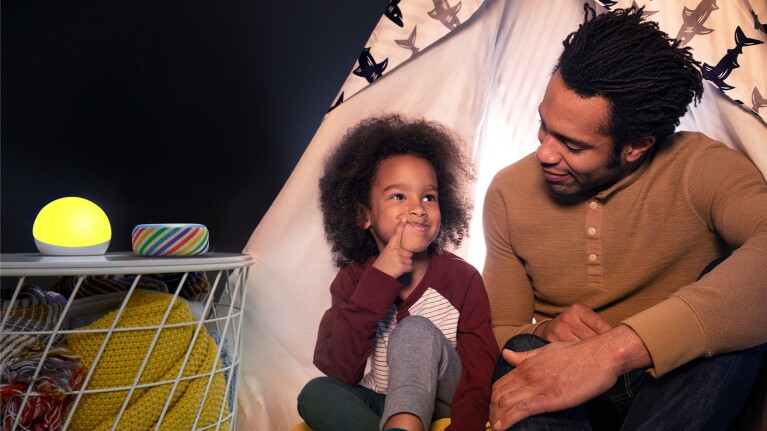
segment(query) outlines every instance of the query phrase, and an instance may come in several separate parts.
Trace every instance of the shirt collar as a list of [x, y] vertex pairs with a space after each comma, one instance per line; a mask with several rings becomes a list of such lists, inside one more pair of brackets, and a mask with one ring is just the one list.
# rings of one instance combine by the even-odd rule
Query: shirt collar
[[639, 166], [626, 176], [606, 189], [597, 193], [593, 198], [602, 201], [606, 201], [615, 194], [631, 185], [647, 171], [655, 154], [655, 147], [653, 147], [644, 158]]

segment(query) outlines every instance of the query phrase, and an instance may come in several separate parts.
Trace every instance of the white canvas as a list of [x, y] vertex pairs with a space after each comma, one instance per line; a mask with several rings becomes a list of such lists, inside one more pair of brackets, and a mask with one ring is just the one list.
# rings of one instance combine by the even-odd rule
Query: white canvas
[[[415, 24], [391, 27], [391, 19], [383, 17], [366, 46], [377, 64], [391, 57], [381, 75], [371, 83], [352, 72], [333, 105], [344, 95], [343, 102], [328, 113], [285, 186], [250, 238], [245, 250], [258, 260], [249, 277], [245, 316], [244, 344], [238, 389], [238, 430], [289, 430], [301, 421], [296, 411], [296, 396], [305, 383], [321, 373], [311, 364], [320, 316], [330, 305], [329, 285], [336, 272], [324, 234], [317, 198], [317, 186], [325, 157], [349, 127], [372, 115], [392, 112], [439, 121], [458, 132], [474, 156], [479, 178], [475, 187], [475, 210], [470, 237], [458, 253], [481, 270], [484, 254], [480, 212], [484, 191], [495, 172], [537, 148], [537, 107], [565, 37], [583, 21], [583, 2], [578, 0], [464, 1], [459, 16], [461, 24], [447, 33], [436, 27], [427, 32], [428, 13], [417, 22], [420, 37], [431, 40], [430, 46], [421, 46], [415, 55], [393, 54], [391, 41], [408, 39]], [[767, 63], [767, 43], [741, 48], [740, 67], [731, 71], [726, 81], [739, 89], [722, 92], [707, 82], [704, 100], [683, 119], [681, 129], [700, 130], [747, 154], [767, 176], [767, 125], [755, 112], [767, 113], [767, 108], [751, 100], [755, 90], [767, 96], [764, 70]], [[756, 28], [750, 9], [758, 5], [762, 17], [767, 22], [767, 7], [744, 1], [720, 1], [717, 9], [712, 9], [703, 27], [716, 29], [708, 34], [695, 34], [689, 43], [702, 61], [716, 65], [734, 45], [733, 26], [750, 24], [749, 37], [767, 40], [764, 32]], [[674, 36], [685, 25], [684, 8], [693, 11], [711, 1], [657, 0], [644, 2], [665, 31]], [[451, 1], [415, 2], [425, 13], [440, 4], [454, 7], [459, 0]], [[596, 8], [627, 6], [632, 2], [605, 2]], [[405, 18], [414, 15], [401, 10]], [[389, 47], [375, 48], [380, 43]]]

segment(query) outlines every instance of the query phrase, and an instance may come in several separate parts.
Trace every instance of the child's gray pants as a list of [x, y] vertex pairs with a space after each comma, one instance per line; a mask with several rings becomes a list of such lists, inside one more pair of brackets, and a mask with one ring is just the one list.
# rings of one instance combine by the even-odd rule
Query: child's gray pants
[[438, 328], [427, 318], [420, 316], [409, 316], [398, 323], [389, 338], [387, 358], [389, 369], [389, 381], [384, 410], [381, 421], [381, 428], [392, 415], [405, 412], [418, 416], [424, 424], [424, 429], [429, 430], [431, 420], [450, 417], [450, 406], [460, 379], [462, 366], [457, 352]]

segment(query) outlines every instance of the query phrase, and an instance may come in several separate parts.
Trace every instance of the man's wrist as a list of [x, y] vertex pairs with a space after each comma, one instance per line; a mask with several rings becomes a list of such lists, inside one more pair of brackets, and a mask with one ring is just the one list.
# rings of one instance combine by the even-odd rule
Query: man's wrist
[[613, 359], [613, 363], [618, 374], [622, 374], [629, 371], [639, 369], [645, 369], [652, 366], [652, 360], [649, 352], [638, 334], [628, 326], [621, 324], [615, 327], [598, 338], [604, 337], [606, 345], [605, 346]]

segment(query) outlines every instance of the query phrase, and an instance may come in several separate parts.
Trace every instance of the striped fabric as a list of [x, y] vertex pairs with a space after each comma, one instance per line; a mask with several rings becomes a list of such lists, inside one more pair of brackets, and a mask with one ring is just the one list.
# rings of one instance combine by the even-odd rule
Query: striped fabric
[[132, 232], [132, 247], [135, 254], [143, 256], [180, 256], [201, 255], [207, 253], [209, 246], [209, 235], [208, 230], [205, 226], [197, 224], [162, 224], [158, 225], [137, 225]]
[[[80, 286], [76, 294], [75, 299], [117, 292], [126, 292], [132, 287], [136, 277], [141, 277], [136, 284], [137, 289], [151, 290], [166, 293], [174, 293], [179, 287], [182, 289], [179, 295], [186, 299], [192, 300], [199, 299], [199, 295], [207, 294], [211, 290], [211, 285], [204, 272], [191, 272], [187, 273], [150, 274], [136, 275], [91, 275], [79, 277], [75, 276], [62, 276], [54, 285], [53, 289], [69, 298], [81, 277]], [[181, 281], [184, 274], [188, 274], [182, 285]]]
[[[424, 293], [408, 311], [411, 316], [415, 315], [426, 317], [445, 335], [452, 347], [456, 347], [457, 328], [460, 314], [456, 308], [444, 297], [438, 292], [430, 287]], [[371, 359], [371, 370], [363, 378], [359, 384], [376, 392], [385, 394], [388, 390], [388, 367], [387, 360], [388, 340], [397, 323], [396, 319], [397, 309], [396, 304], [392, 304], [385, 319], [379, 322], [376, 334], [376, 343]]]
[[368, 388], [376, 392], [386, 394], [388, 390], [388, 366], [387, 361], [388, 339], [397, 323], [396, 318], [397, 308], [396, 304], [392, 304], [388, 311], [386, 318], [378, 322], [378, 327], [376, 333], [376, 340], [375, 347], [370, 359], [371, 370], [363, 377], [360, 385]]
[[[0, 429], [7, 430], [15, 429], [28, 430], [37, 430], [60, 431], [63, 417], [69, 398], [66, 391], [77, 389], [84, 379], [85, 374], [82, 368], [78, 368], [70, 374], [70, 379], [65, 389], [52, 384], [52, 379], [47, 377], [38, 379], [24, 402], [28, 389], [27, 385], [19, 383], [6, 384], [0, 385], [0, 397], [2, 401], [0, 411]], [[14, 424], [19, 425], [14, 428]]]
[[35, 286], [24, 286], [20, 292], [15, 302], [3, 301], [0, 305], [0, 315], [7, 318], [0, 333], [0, 429], [12, 429], [14, 423], [18, 423], [18, 429], [35, 429], [56, 430], [60, 429], [62, 413], [68, 400], [67, 392], [76, 389], [82, 381], [83, 373], [80, 363], [80, 357], [61, 344], [66, 340], [64, 335], [56, 335], [49, 349], [45, 351], [67, 300], [60, 294], [43, 290]]
[[[133, 284], [135, 276], [103, 275], [89, 275], [87, 276], [63, 276], [59, 278], [52, 288], [67, 297], [71, 296], [81, 277], [80, 286], [75, 296], [75, 300], [87, 297], [117, 292], [127, 292]], [[168, 286], [163, 282], [147, 276], [142, 276], [136, 287], [141, 289], [158, 291], [168, 293]]]
[[[0, 335], [0, 369], [6, 370], [10, 362], [27, 350], [32, 349], [42, 350], [48, 341], [66, 302], [65, 298], [57, 293], [44, 291], [36, 286], [25, 286], [20, 292], [15, 302], [3, 301], [0, 305], [0, 315], [9, 315]], [[53, 344], [59, 344], [64, 340], [64, 335], [58, 335]]]

